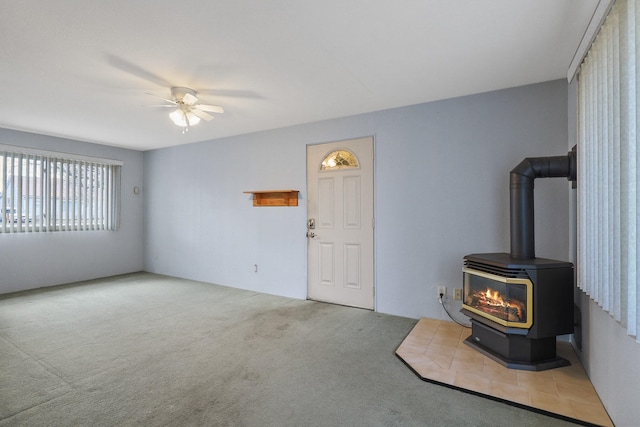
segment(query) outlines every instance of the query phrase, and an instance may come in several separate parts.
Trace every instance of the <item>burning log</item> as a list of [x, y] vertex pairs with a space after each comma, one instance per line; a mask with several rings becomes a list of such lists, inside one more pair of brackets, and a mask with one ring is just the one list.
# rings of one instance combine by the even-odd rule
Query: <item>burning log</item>
[[465, 304], [478, 309], [489, 315], [508, 321], [518, 322], [522, 322], [526, 320], [526, 310], [523, 302], [503, 298], [499, 292], [488, 288], [486, 291], [477, 291], [473, 292], [467, 296]]

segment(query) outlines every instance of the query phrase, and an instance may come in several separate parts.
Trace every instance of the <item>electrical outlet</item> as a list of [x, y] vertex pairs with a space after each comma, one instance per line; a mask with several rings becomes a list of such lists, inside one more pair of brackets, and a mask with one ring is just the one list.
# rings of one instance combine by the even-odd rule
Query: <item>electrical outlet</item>
[[438, 286], [437, 289], [437, 295], [439, 299], [442, 294], [443, 299], [446, 295], [446, 287], [444, 286]]
[[454, 291], [454, 300], [462, 300], [462, 289], [460, 288], [455, 288]]

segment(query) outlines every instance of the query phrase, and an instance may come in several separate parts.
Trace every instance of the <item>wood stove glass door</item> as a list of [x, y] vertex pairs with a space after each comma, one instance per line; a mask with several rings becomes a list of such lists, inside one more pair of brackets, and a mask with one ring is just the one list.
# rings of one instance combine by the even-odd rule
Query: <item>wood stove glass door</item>
[[462, 307], [466, 310], [470, 311], [504, 326], [519, 328], [529, 328], [532, 324], [533, 285], [529, 279], [519, 278], [507, 278], [465, 268], [464, 273], [463, 289], [464, 297]]
[[308, 251], [308, 298], [315, 300], [369, 309], [374, 309], [373, 236], [373, 137], [307, 146], [308, 219], [307, 223]]

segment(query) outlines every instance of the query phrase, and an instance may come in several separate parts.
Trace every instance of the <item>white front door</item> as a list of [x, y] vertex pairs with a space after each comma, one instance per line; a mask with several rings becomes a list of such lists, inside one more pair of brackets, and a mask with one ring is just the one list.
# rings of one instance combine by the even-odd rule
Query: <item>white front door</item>
[[307, 146], [308, 197], [308, 298], [315, 300], [369, 309], [374, 309], [373, 186], [373, 137]]

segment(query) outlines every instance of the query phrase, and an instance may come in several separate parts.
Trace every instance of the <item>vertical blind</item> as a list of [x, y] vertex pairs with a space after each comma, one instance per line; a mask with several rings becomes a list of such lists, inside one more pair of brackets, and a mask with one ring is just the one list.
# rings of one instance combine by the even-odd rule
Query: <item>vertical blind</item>
[[580, 68], [578, 79], [578, 243], [577, 278], [578, 286], [614, 317], [639, 343], [640, 315], [640, 291], [637, 278], [640, 265], [640, 251], [638, 238], [640, 205], [637, 190], [640, 185], [638, 165], [640, 160], [637, 145], [640, 122], [638, 117], [640, 101], [638, 86], [640, 74], [639, 50], [640, 46], [640, 0], [618, 0], [614, 5]]
[[119, 177], [121, 162], [109, 160], [75, 156], [57, 153], [0, 145], [0, 233], [42, 232], [55, 231], [117, 230], [118, 220]]

